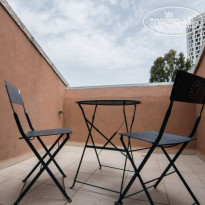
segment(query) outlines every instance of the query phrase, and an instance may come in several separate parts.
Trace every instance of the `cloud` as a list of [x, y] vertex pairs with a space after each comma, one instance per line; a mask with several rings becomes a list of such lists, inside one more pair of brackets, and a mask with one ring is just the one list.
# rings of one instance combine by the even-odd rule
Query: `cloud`
[[59, 1], [55, 0], [37, 0], [33, 1], [21, 0], [7, 0], [14, 10], [59, 70], [67, 80], [71, 86], [114, 84], [145, 83], [149, 81], [149, 70], [155, 58], [163, 54], [173, 48], [186, 53], [186, 38], [166, 37], [150, 32], [143, 24], [142, 20], [145, 14], [151, 10], [160, 6], [158, 2], [153, 0], [151, 2], [128, 0], [63, 0]]

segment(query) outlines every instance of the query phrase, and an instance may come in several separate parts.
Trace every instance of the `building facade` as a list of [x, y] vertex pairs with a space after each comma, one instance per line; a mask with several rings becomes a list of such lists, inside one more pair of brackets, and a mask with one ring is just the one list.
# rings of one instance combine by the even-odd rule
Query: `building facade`
[[191, 62], [192, 67], [194, 65], [195, 65], [197, 57], [198, 57], [202, 47], [203, 42], [205, 38], [205, 13], [203, 13], [193, 18], [191, 22], [187, 27], [187, 55]]

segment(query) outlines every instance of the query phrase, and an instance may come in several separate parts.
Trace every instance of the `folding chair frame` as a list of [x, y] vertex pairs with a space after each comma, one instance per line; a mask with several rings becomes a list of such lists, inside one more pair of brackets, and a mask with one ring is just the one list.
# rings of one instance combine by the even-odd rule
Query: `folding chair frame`
[[[128, 148], [125, 143], [124, 136], [130, 138], [132, 134], [128, 133], [122, 133], [120, 139], [123, 146], [125, 150], [135, 172], [128, 184], [119, 198], [115, 203], [115, 205], [119, 205], [123, 204], [122, 199], [129, 197], [144, 191], [150, 203], [151, 204], [155, 204], [154, 203], [148, 191], [148, 189], [152, 187], [156, 188], [164, 177], [173, 173], [177, 173], [182, 182], [192, 197], [195, 203], [193, 204], [200, 204], [196, 197], [177, 168], [175, 162], [178, 158], [189, 142], [193, 140], [193, 137], [196, 131], [199, 124], [204, 107], [205, 101], [205, 79], [182, 71], [178, 71], [177, 75], [172, 91], [170, 98], [170, 103], [163, 122], [160, 130], [157, 137], [153, 142], [151, 141], [145, 140], [152, 143], [152, 145], [149, 149], [145, 157], [140, 164], [138, 168], [136, 166], [133, 158], [130, 154]], [[160, 143], [164, 133], [165, 128], [167, 124], [172, 108], [174, 101], [177, 101], [202, 104], [200, 112], [196, 120], [192, 130], [189, 136], [186, 140], [176, 143], [178, 142], [172, 144]], [[167, 158], [169, 162], [168, 166], [166, 168], [163, 172], [160, 177], [151, 180], [147, 182], [144, 182], [140, 174], [141, 171], [151, 155], [157, 147], [160, 147], [163, 152]], [[129, 190], [136, 179], [138, 178], [143, 189], [135, 193], [127, 195]], [[172, 160], [165, 149], [171, 147], [181, 144], [181, 146], [175, 155]], [[146, 187], [146, 183], [147, 184], [156, 180], [155, 184], [148, 187]], [[168, 172], [171, 167], [173, 167], [175, 171], [168, 173]], [[186, 87], [187, 85], [190, 86], [189, 91]], [[139, 140], [143, 140], [142, 138], [135, 138]], [[181, 84], [185, 82], [185, 86]], [[189, 85], [190, 82], [193, 85]]]
[[[58, 142], [59, 144], [59, 140], [62, 139], [63, 135], [60, 135], [53, 145], [51, 147], [48, 151], [44, 148], [46, 152], [46, 153], [42, 158], [36, 149], [30, 141], [31, 140], [26, 139], [26, 141], [29, 146], [39, 161], [36, 166], [32, 169], [28, 176], [23, 180], [24, 184], [24, 185], [20, 194], [18, 198], [14, 204], [16, 205], [22, 200], [25, 195], [30, 189], [32, 186], [37, 180], [45, 170], [46, 170], [52, 179], [64, 196], [68, 202], [72, 202], [72, 201], [65, 191], [65, 187], [62, 187], [54, 175], [49, 168], [48, 165], [53, 161], [58, 169], [62, 171], [58, 164], [57, 163], [54, 158], [58, 153], [64, 145], [68, 140], [70, 138], [68, 134], [58, 147], [53, 154], [50, 154], [50, 151], [55, 147]], [[26, 187], [24, 190], [25, 184], [26, 183], [28, 179], [35, 170], [40, 164], [42, 166], [40, 170], [32, 180]], [[47, 155], [48, 155], [50, 156], [49, 161], [48, 159], [46, 163], [44, 160]], [[37, 137], [38, 140], [45, 146], [45, 145], [40, 138], [41, 137]], [[63, 177], [67, 177], [66, 176], [63, 172], [61, 173]]]
[[[25, 178], [24, 181], [23, 179], [24, 184], [20, 193], [17, 199], [14, 204], [17, 205], [23, 198], [37, 180], [46, 169], [47, 172], [51, 178], [64, 196], [68, 202], [72, 202], [71, 198], [68, 196], [65, 190], [64, 181], [64, 177], [66, 177], [65, 173], [62, 170], [54, 158], [62, 148], [68, 140], [70, 137], [71, 130], [68, 128], [46, 130], [36, 131], [33, 127], [28, 114], [26, 111], [22, 97], [19, 89], [11, 85], [7, 82], [5, 80], [5, 83], [10, 102], [13, 112], [14, 117], [18, 128], [22, 136], [20, 139], [24, 139], [39, 161]], [[18, 104], [22, 106], [25, 115], [29, 126], [31, 130], [31, 131], [26, 134], [24, 132], [17, 114], [15, 111], [13, 104]], [[53, 162], [62, 175], [63, 179], [63, 186], [60, 184], [48, 166], [52, 162]], [[59, 135], [59, 136], [51, 146], [49, 150], [41, 138], [41, 136], [48, 136], [51, 135]], [[35, 147], [32, 142], [36, 137], [37, 139], [42, 146], [45, 151], [45, 153], [41, 158], [41, 156]], [[39, 166], [40, 165], [42, 166], [41, 167], [39, 171], [27, 186], [26, 185], [27, 181], [34, 172]], [[57, 145], [57, 147], [53, 154], [51, 154], [51, 151], [56, 147]], [[46, 161], [45, 160], [47, 156], [51, 157]], [[64, 135], [66, 135], [64, 139], [63, 138]]]
[[[160, 177], [156, 178], [146, 182], [145, 183], [140, 175], [140, 173], [146, 163], [153, 152], [158, 146], [154, 145], [150, 148], [144, 159], [141, 163], [138, 168], [136, 166], [133, 159], [130, 154], [126, 145], [123, 138], [123, 136], [122, 134], [120, 139], [123, 146], [126, 151], [128, 158], [130, 161], [134, 169], [135, 173], [129, 182], [127, 186], [124, 190], [119, 199], [116, 203], [115, 201], [115, 205], [119, 205], [123, 204], [122, 201], [123, 199], [137, 194], [143, 191], [145, 192], [148, 199], [151, 205], [152, 204], [153, 205], [154, 203], [148, 191], [148, 189], [153, 187], [156, 188], [164, 177], [168, 175], [172, 174], [176, 172], [183, 183], [194, 200], [196, 204], [200, 204], [196, 197], [177, 168], [174, 163], [180, 155], [183, 150], [184, 150], [188, 143], [188, 142], [183, 144], [180, 148], [172, 160], [163, 146], [159, 146], [162, 150], [169, 161], [169, 164]], [[142, 186], [143, 190], [141, 190], [137, 192], [126, 196], [127, 193], [138, 176], [138, 178]], [[156, 183], [155, 184], [148, 187], [146, 187], [146, 185], [154, 181], [156, 181]], [[168, 173], [167, 173], [171, 167], [173, 167], [175, 171]]]

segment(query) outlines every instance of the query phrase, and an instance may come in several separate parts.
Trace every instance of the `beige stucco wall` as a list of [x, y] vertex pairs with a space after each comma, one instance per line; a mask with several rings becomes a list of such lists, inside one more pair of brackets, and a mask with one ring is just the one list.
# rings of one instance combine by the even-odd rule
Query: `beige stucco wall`
[[[136, 119], [133, 127], [133, 131], [155, 130], [159, 130], [164, 116], [169, 103], [169, 98], [172, 86], [172, 85], [150, 85], [146, 86], [118, 87], [97, 88], [79, 89], [68, 89], [65, 96], [64, 105], [64, 126], [69, 127], [74, 131], [71, 140], [73, 142], [77, 142], [81, 144], [84, 144], [88, 133], [81, 111], [77, 104], [75, 102], [79, 100], [94, 99], [135, 99], [143, 102], [137, 106]], [[166, 131], [186, 136], [190, 133], [190, 129], [193, 125], [195, 113], [195, 106], [190, 104], [185, 104], [176, 102], [173, 108], [173, 113], [171, 117]], [[116, 129], [121, 125], [123, 117], [122, 107], [117, 107], [99, 106], [96, 115], [95, 125], [100, 128], [100, 130], [108, 136], [111, 136]], [[87, 116], [91, 119], [94, 107], [85, 105], [84, 106]], [[95, 138], [97, 144], [103, 144], [104, 140], [95, 132], [94, 132], [96, 139]], [[187, 150], [194, 150], [197, 142], [192, 142], [189, 146]], [[134, 146], [144, 146], [146, 144], [138, 141]], [[133, 108], [129, 106], [127, 111], [130, 117]], [[120, 144], [118, 135], [115, 141], [118, 144]], [[125, 131], [125, 127], [119, 130], [119, 132]]]
[[64, 94], [66, 90], [66, 86], [59, 78], [47, 62], [5, 10], [0, 3], [0, 91], [0, 162], [22, 156], [30, 151], [24, 141], [18, 139], [19, 135], [13, 116], [4, 84], [4, 80], [6, 80], [15, 86], [20, 88], [22, 93], [27, 110], [36, 129], [62, 127], [63, 125], [63, 117], [58, 115], [58, 111], [63, 109], [63, 104]]
[[[203, 114], [199, 127], [197, 131], [197, 148], [198, 154], [202, 156], [205, 160], [205, 111], [204, 109]], [[198, 65], [196, 70], [196, 74], [205, 78], [205, 49], [204, 52], [203, 51], [201, 59]], [[199, 113], [200, 109], [200, 105], [198, 105], [196, 111], [196, 113]]]

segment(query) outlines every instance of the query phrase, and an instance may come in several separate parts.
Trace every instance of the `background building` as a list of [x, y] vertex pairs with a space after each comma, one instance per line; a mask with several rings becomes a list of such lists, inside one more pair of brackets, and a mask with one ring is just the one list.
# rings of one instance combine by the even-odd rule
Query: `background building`
[[187, 27], [187, 55], [191, 62], [192, 67], [196, 62], [196, 60], [202, 47], [203, 41], [205, 38], [205, 13], [203, 13], [193, 18], [191, 24], [190, 23]]

